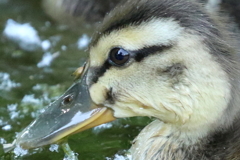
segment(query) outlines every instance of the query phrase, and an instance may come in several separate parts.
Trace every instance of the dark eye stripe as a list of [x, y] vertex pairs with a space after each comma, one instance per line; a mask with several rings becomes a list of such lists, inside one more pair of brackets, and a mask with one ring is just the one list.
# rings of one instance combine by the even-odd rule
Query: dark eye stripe
[[96, 83], [100, 77], [104, 75], [104, 73], [111, 67], [111, 63], [110, 65], [107, 59], [101, 67], [94, 67], [90, 69], [90, 72], [94, 72], [91, 79], [92, 79], [92, 83], [90, 84], [95, 83]]
[[135, 61], [140, 62], [146, 57], [153, 54], [157, 52], [161, 52], [172, 47], [171, 45], [165, 45], [161, 46], [155, 46], [145, 47], [139, 50], [133, 51], [131, 52], [134, 53], [135, 53], [135, 58], [134, 56]]
[[[155, 46], [145, 47], [141, 49], [133, 51], [128, 51], [134, 55], [133, 58], [134, 58], [136, 62], [140, 62], [146, 57], [149, 55], [151, 55], [158, 52], [158, 53], [163, 51], [172, 47], [171, 45], [167, 46], [168, 45], [164, 46]], [[92, 83], [97, 83], [98, 79], [102, 76], [103, 76], [106, 71], [113, 65], [109, 63], [108, 58], [101, 67], [95, 67], [90, 69], [91, 72], [93, 72], [92, 79]]]

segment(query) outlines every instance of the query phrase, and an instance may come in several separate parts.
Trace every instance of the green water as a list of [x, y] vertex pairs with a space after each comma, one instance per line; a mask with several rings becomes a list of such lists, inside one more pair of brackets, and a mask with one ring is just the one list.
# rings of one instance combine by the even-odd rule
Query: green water
[[[17, 133], [27, 126], [39, 113], [41, 109], [65, 91], [73, 83], [73, 77], [70, 76], [74, 70], [83, 64], [87, 56], [87, 52], [78, 49], [76, 44], [79, 37], [85, 34], [91, 36], [95, 28], [83, 23], [79, 28], [74, 30], [54, 22], [42, 11], [41, 5], [39, 0], [0, 0], [0, 77], [5, 75], [5, 78], [0, 79], [0, 86], [5, 83], [7, 87], [0, 89], [0, 145], [3, 143], [11, 143], [15, 138]], [[78, 154], [79, 160], [98, 160], [106, 159], [106, 157], [113, 158], [115, 154], [123, 155], [131, 145], [131, 141], [150, 120], [145, 118], [130, 118], [128, 119], [123, 119], [110, 123], [107, 127], [91, 129], [75, 135], [69, 138], [69, 144], [74, 152]], [[12, 19], [20, 23], [29, 23], [37, 30], [41, 40], [49, 40], [52, 45], [48, 52], [54, 53], [59, 52], [59, 56], [54, 60], [49, 67], [38, 68], [36, 63], [40, 62], [45, 51], [39, 49], [33, 52], [28, 52], [21, 49], [15, 44], [7, 40], [2, 35], [3, 30], [8, 19]], [[33, 160], [43, 159], [48, 160], [53, 160], [63, 159], [64, 155], [63, 150], [59, 147], [58, 152], [50, 151], [48, 146], [40, 148], [29, 150], [27, 154], [22, 156], [14, 153], [4, 153], [0, 146], [0, 160], [10, 160], [14, 159]], [[22, 99], [30, 97], [32, 101]]]

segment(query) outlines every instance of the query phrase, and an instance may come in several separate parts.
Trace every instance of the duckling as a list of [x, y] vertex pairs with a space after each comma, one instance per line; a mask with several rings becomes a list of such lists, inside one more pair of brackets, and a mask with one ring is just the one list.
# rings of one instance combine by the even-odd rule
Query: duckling
[[25, 148], [32, 148], [56, 142], [67, 136], [118, 118], [141, 116], [155, 117], [155, 120], [145, 127], [135, 139], [130, 150], [133, 160], [235, 160], [240, 159], [240, 88], [239, 81], [240, 72], [239, 57], [240, 53], [236, 33], [230, 32], [233, 28], [230, 22], [224, 18], [210, 13], [200, 4], [194, 1], [178, 0], [141, 0], [137, 1], [129, 1], [117, 7], [106, 16], [102, 25], [94, 35], [89, 50], [89, 58], [87, 62], [78, 74], [79, 79], [57, 100], [48, 107], [38, 118], [19, 134], [15, 143]]

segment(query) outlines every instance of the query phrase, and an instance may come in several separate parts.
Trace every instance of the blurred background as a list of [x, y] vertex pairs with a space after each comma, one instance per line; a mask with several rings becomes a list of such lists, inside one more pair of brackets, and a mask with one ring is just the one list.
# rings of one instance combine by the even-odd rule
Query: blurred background
[[[106, 13], [113, 9], [116, 4], [121, 3], [119, 0], [42, 0], [0, 0], [0, 160], [11, 160], [15, 159], [30, 160], [49, 160], [64, 159], [64, 154], [61, 148], [56, 144], [26, 151], [16, 149], [12, 152], [4, 154], [1, 144], [10, 143], [15, 139], [16, 135], [32, 121], [42, 110], [46, 106], [60, 95], [72, 84], [74, 79], [71, 75], [77, 68], [83, 64], [87, 57], [87, 48], [94, 30], [100, 23]], [[129, 147], [131, 146], [131, 142], [143, 127], [151, 121], [149, 118], [142, 118], [134, 117], [115, 121], [83, 132], [70, 137], [69, 144], [72, 149], [78, 156], [78, 160], [97, 160], [124, 159], [124, 155]], [[232, 17], [232, 21], [240, 22], [240, 4], [239, 0], [223, 0], [221, 5]]]

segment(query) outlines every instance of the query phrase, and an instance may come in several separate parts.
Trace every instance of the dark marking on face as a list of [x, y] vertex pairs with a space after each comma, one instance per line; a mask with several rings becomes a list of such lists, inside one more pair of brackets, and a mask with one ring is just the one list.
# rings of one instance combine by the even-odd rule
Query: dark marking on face
[[111, 64], [108, 64], [110, 63], [106, 60], [102, 66], [100, 67], [93, 68], [92, 70], [94, 73], [91, 79], [92, 83], [96, 83], [98, 81], [99, 77], [103, 76], [104, 73], [110, 68]]
[[173, 88], [176, 84], [182, 83], [184, 80], [183, 81], [184, 74], [184, 70], [188, 68], [183, 64], [179, 63], [175, 63], [165, 68], [161, 68], [157, 69], [157, 74], [162, 77], [165, 77], [165, 80], [168, 81], [169, 85], [170, 83]]
[[135, 52], [135, 56], [134, 58], [136, 62], [140, 62], [146, 57], [157, 52], [161, 52], [167, 49], [171, 48], [171, 46], [152, 46], [148, 47], [145, 47], [139, 50], [133, 51], [134, 54]]
[[185, 68], [186, 70], [186, 66], [180, 63], [176, 63], [168, 67], [160, 73], [162, 74], [166, 74], [171, 77], [175, 77], [181, 75], [183, 72]]
[[107, 94], [106, 101], [107, 101], [111, 104], [114, 104], [115, 103], [115, 99], [114, 96], [115, 98], [113, 91], [113, 90], [111, 87], [108, 92], [107, 90]]

